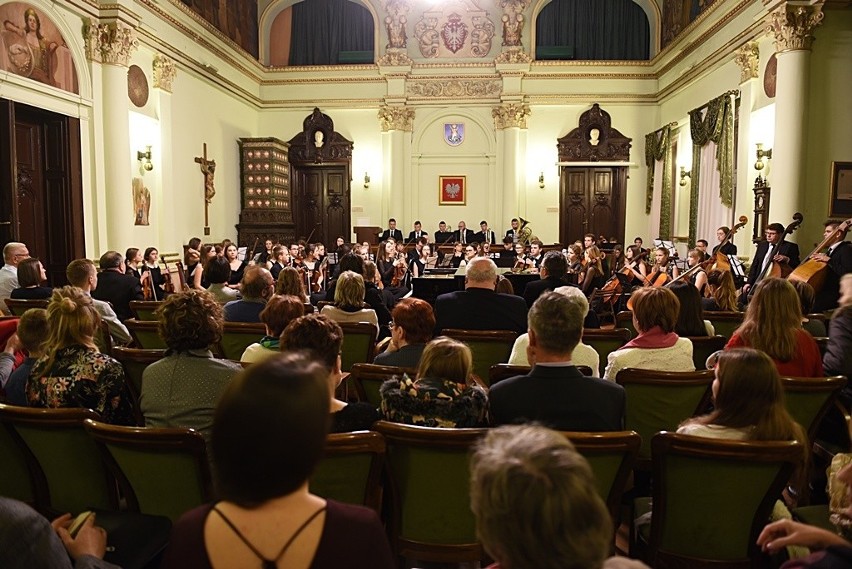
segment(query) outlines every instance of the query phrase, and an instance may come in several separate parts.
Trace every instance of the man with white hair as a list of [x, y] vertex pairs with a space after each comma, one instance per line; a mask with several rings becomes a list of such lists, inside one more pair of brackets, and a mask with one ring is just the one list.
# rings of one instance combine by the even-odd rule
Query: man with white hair
[[465, 290], [440, 295], [435, 302], [436, 326], [436, 336], [442, 329], [491, 330], [507, 330], [522, 333], [527, 330], [527, 306], [522, 297], [516, 295], [497, 293], [495, 289], [497, 281], [497, 267], [491, 259], [484, 257], [476, 257], [468, 262], [465, 278]]
[[4, 301], [10, 297], [12, 290], [19, 288], [17, 269], [19, 263], [30, 256], [27, 246], [19, 242], [8, 242], [3, 249], [4, 265], [0, 271], [0, 309], [5, 314], [11, 314]]
[[573, 354], [582, 336], [586, 305], [577, 298], [554, 291], [543, 293], [529, 311], [529, 344], [527, 348], [528, 359], [533, 366], [529, 373], [504, 380], [492, 386], [489, 395], [491, 414], [496, 425], [524, 422], [537, 422], [554, 429], [568, 431], [617, 431], [623, 429], [626, 399], [624, 389], [620, 385], [598, 378], [583, 376], [574, 364]]

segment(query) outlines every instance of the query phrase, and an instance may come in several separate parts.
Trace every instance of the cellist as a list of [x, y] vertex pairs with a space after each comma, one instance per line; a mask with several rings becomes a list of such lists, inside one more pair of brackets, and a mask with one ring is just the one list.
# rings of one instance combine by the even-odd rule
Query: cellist
[[781, 223], [772, 223], [765, 228], [765, 240], [759, 243], [749, 271], [748, 276], [742, 290], [743, 302], [747, 302], [747, 293], [762, 277], [766, 272], [771, 262], [786, 263], [792, 268], [799, 266], [799, 249], [797, 244], [783, 240], [785, 229]]
[[662, 286], [671, 280], [678, 277], [680, 273], [678, 267], [670, 259], [669, 249], [664, 246], [659, 246], [654, 250], [655, 262], [651, 272], [646, 279], [646, 286]]
[[[811, 255], [811, 259], [825, 263], [828, 269], [821, 289], [817, 291], [813, 311], [816, 312], [823, 312], [837, 307], [840, 293], [839, 286], [840, 279], [844, 274], [852, 273], [852, 249], [849, 242], [844, 240], [848, 229], [839, 231], [825, 253], [818, 253]], [[841, 222], [834, 220], [827, 220], [824, 224], [824, 238], [828, 239], [841, 226]]]

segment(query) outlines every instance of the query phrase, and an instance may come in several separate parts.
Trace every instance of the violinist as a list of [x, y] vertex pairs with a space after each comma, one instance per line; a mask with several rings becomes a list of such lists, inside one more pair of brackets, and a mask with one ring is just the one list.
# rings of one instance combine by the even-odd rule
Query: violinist
[[206, 289], [208, 288], [210, 283], [206, 279], [206, 274], [205, 272], [207, 264], [213, 259], [222, 254], [221, 246], [217, 245], [203, 245], [200, 250], [200, 260], [202, 272], [201, 279], [201, 288]]
[[[725, 255], [737, 255], [737, 246], [730, 241], [722, 246], [721, 247], [721, 251], [719, 245], [715, 246], [712, 251], [712, 256], [715, 257], [715, 254], [719, 251]], [[716, 233], [717, 239], [720, 244], [726, 239], [731, 230], [728, 226], [722, 226], [717, 229]]]
[[397, 270], [403, 270], [407, 269], [407, 263], [404, 255], [397, 257], [395, 242], [390, 240], [380, 244], [378, 252], [378, 258], [376, 263], [378, 272], [385, 289], [391, 292], [396, 301], [403, 297], [408, 291], [401, 281], [397, 280], [397, 284], [394, 284], [395, 277], [399, 277]]
[[[842, 231], [835, 236], [834, 240], [825, 253], [818, 253], [811, 256], [812, 259], [826, 263], [828, 270], [821, 289], [816, 292], [813, 310], [820, 313], [837, 307], [840, 295], [840, 278], [847, 273], [852, 273], [852, 247], [849, 242], [844, 240], [846, 233]], [[829, 238], [842, 224], [836, 220], [829, 220], [824, 223], [824, 239]]]
[[125, 256], [126, 274], [131, 275], [141, 280], [141, 275], [142, 277], [139, 264], [143, 262], [143, 256], [141, 251], [137, 248], [127, 248]]
[[426, 269], [435, 268], [437, 263], [437, 255], [432, 255], [431, 245], [424, 243], [420, 249], [419, 256], [413, 261], [413, 273], [416, 278], [423, 275]]
[[624, 267], [625, 263], [625, 256], [622, 244], [615, 244], [612, 250], [612, 260], [610, 264], [610, 268], [613, 274], [618, 272]]
[[270, 271], [274, 279], [277, 280], [278, 276], [283, 268], [290, 265], [290, 259], [288, 247], [281, 245], [275, 245], [272, 250], [272, 253], [267, 263], [267, 267]]
[[444, 265], [450, 267], [454, 268], [458, 268], [461, 264], [465, 257], [464, 245], [460, 242], [454, 242], [454, 249], [452, 255], [445, 255], [444, 261]]
[[779, 223], [772, 223], [765, 229], [765, 240], [759, 243], [749, 271], [746, 283], [742, 290], [744, 298], [753, 286], [759, 281], [769, 268], [770, 263], [774, 262], [788, 264], [791, 269], [799, 266], [799, 249], [797, 244], [784, 240], [785, 230], [784, 226]]
[[239, 290], [241, 286], [242, 277], [247, 266], [247, 264], [238, 258], [238, 253], [237, 246], [233, 243], [229, 243], [225, 248], [225, 259], [227, 260], [230, 267], [230, 274], [228, 280], [228, 286], [234, 289]]
[[201, 261], [201, 253], [197, 250], [191, 248], [187, 250], [185, 258], [186, 265], [185, 272], [185, 281], [192, 289], [201, 289], [203, 267]]
[[465, 245], [464, 254], [464, 258], [461, 262], [459, 266], [462, 267], [466, 267], [474, 257], [478, 256], [481, 251], [481, 245], [478, 243], [474, 243]]
[[629, 277], [629, 283], [630, 287], [641, 286], [645, 284], [648, 272], [648, 268], [643, 256], [640, 246], [632, 245], [625, 250], [625, 263], [620, 272]]
[[151, 300], [163, 300], [165, 296], [164, 283], [165, 285], [165, 279], [159, 266], [159, 254], [157, 249], [153, 247], [148, 247], [144, 253], [144, 262], [141, 268], [141, 280], [144, 288], [146, 288], [144, 281], [147, 280], [150, 284], [152, 295]]
[[585, 265], [582, 273], [582, 277], [578, 277], [578, 284], [585, 294], [588, 296], [592, 293], [594, 289], [602, 287], [606, 279], [605, 279], [601, 260], [603, 255], [598, 246], [593, 245], [586, 248], [584, 252]]
[[541, 241], [537, 240], [533, 240], [530, 244], [529, 260], [531, 260], [535, 268], [539, 269], [541, 265], [543, 259], [542, 248], [543, 245]]
[[[707, 280], [707, 274], [703, 268], [699, 268], [689, 279], [692, 284], [696, 287], [701, 297], [706, 296], [707, 292], [706, 288]], [[698, 248], [692, 249], [687, 253], [687, 262], [689, 270], [701, 264], [704, 260], [702, 252]]]
[[570, 245], [569, 246], [566, 251], [567, 270], [567, 274], [582, 275], [583, 271], [583, 251], [582, 246], [575, 243]]
[[676, 265], [670, 260], [669, 251], [666, 247], [662, 246], [656, 248], [654, 252], [655, 256], [655, 264], [646, 282], [646, 286], [661, 286], [672, 279], [677, 277], [680, 273]]
[[291, 244], [289, 247], [289, 251], [290, 265], [295, 267], [296, 265], [297, 259], [299, 259], [299, 248], [298, 244]]
[[273, 252], [273, 241], [270, 239], [266, 239], [264, 243], [264, 249], [254, 255], [253, 260], [252, 258], [253, 263], [261, 266], [265, 267], [267, 263], [271, 260]]
[[318, 259], [317, 254], [319, 251], [318, 244], [308, 244], [305, 248], [305, 255], [300, 264], [304, 269], [306, 277], [306, 284], [309, 294], [312, 292], [320, 292], [317, 290], [313, 290], [317, 285], [322, 286], [324, 279], [322, 273], [321, 261]]

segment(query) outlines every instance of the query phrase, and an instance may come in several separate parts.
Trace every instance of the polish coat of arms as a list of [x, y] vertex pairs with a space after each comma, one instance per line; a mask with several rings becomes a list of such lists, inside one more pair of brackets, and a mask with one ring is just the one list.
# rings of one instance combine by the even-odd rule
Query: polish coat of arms
[[448, 18], [448, 20], [443, 27], [441, 33], [441, 37], [444, 43], [444, 46], [454, 54], [463, 48], [468, 35], [468, 25], [462, 21], [462, 17], [458, 13], [453, 13]]
[[459, 146], [464, 141], [465, 133], [465, 125], [462, 123], [444, 123], [444, 139], [447, 144], [451, 146]]

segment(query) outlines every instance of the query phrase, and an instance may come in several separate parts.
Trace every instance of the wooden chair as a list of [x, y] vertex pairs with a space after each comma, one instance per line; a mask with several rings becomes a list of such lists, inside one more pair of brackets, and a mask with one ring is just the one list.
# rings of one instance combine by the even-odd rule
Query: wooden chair
[[342, 502], [370, 507], [381, 516], [382, 493], [381, 480], [384, 469], [386, 447], [384, 438], [378, 433], [370, 431], [361, 431], [349, 433], [330, 434], [327, 439], [324, 457], [311, 476], [309, 484], [311, 492], [324, 498], [337, 500]]
[[806, 432], [809, 441], [815, 440], [818, 427], [823, 418], [833, 405], [837, 396], [847, 383], [847, 378], [843, 376], [833, 376], [821, 378], [800, 378], [782, 377], [787, 409], [795, 421], [799, 423]]
[[381, 403], [381, 398], [379, 390], [384, 381], [407, 374], [413, 379], [416, 375], [416, 369], [363, 363], [355, 363], [350, 370], [350, 379], [355, 387], [356, 395], [359, 401], [363, 401], [369, 403], [378, 409]]
[[507, 363], [514, 343], [518, 335], [515, 331], [491, 330], [482, 331], [478, 330], [444, 329], [441, 335], [449, 337], [466, 344], [470, 347], [473, 357], [473, 371], [484, 383], [489, 381], [489, 371], [492, 365], [500, 363]]
[[68, 408], [57, 409], [27, 408], [0, 404], [0, 420], [5, 426], [25, 456], [33, 483], [35, 502], [38, 510], [48, 515], [68, 512], [77, 513], [95, 508], [104, 509], [117, 509], [118, 503], [115, 481], [104, 465], [99, 450], [83, 428], [83, 419], [98, 419], [99, 415], [90, 409]]
[[587, 344], [596, 350], [600, 357], [601, 366], [601, 370], [606, 368], [609, 354], [614, 351], [620, 348], [625, 344], [630, 341], [632, 334], [630, 330], [626, 328], [616, 328], [611, 330], [595, 329], [583, 329], [582, 342]]
[[31, 308], [39, 308], [46, 309], [48, 305], [49, 301], [45, 299], [29, 300], [8, 298], [4, 300], [7, 307], [13, 316], [21, 316], [27, 310]]
[[266, 334], [266, 326], [262, 323], [225, 322], [222, 337], [218, 346], [218, 353], [224, 358], [239, 361], [246, 348], [251, 344], [259, 342]]
[[352, 366], [357, 363], [371, 363], [374, 357], [376, 340], [378, 332], [375, 326], [369, 323], [357, 322], [359, 323], [339, 323], [343, 331], [342, 362], [342, 371], [346, 372], [351, 371]]
[[708, 370], [693, 372], [667, 372], [629, 368], [620, 371], [616, 377], [616, 382], [624, 387], [626, 396], [626, 411], [625, 428], [636, 432], [643, 438], [637, 461], [637, 469], [646, 470], [650, 469], [651, 449], [650, 441], [656, 433], [662, 431], [675, 431], [680, 423], [706, 408], [711, 396], [710, 388], [715, 377], [714, 371]]
[[111, 356], [113, 355], [114, 347], [113, 340], [108, 325], [105, 321], [101, 320], [99, 324], [94, 337], [94, 341], [100, 352]]
[[622, 497], [634, 466], [641, 443], [641, 438], [635, 431], [611, 432], [568, 432], [562, 431], [563, 435], [572, 442], [576, 449], [589, 463], [593, 472], [598, 492], [607, 505], [614, 523], [614, 528], [618, 528], [621, 521], [621, 507]]
[[149, 428], [113, 426], [87, 418], [82, 424], [86, 431], [96, 443], [106, 464], [118, 481], [129, 510], [152, 515], [163, 515], [175, 522], [183, 513], [212, 499], [211, 480], [205, 442], [201, 434], [189, 428]]
[[[492, 386], [496, 383], [511, 377], [528, 374], [531, 370], [531, 366], [527, 366], [504, 364], [494, 364], [489, 370], [489, 385]], [[588, 366], [578, 364], [577, 368], [584, 376], [591, 377], [593, 373], [592, 369]]]
[[144, 420], [139, 405], [139, 399], [141, 395], [142, 387], [142, 379], [144, 371], [150, 364], [160, 360], [165, 356], [166, 350], [150, 350], [134, 348], [116, 347], [113, 350], [112, 356], [121, 363], [124, 370], [129, 389], [134, 400], [134, 413], [136, 420], [138, 426], [144, 426]]
[[631, 331], [631, 337], [636, 337], [638, 334], [633, 324], [632, 317], [632, 311], [627, 310], [617, 313], [616, 318], [616, 322], [615, 326], [618, 328], [625, 328]]
[[488, 429], [447, 429], [411, 426], [381, 421], [374, 424], [374, 430], [386, 437], [388, 469], [391, 482], [391, 519], [388, 526], [392, 546], [397, 554], [405, 558], [442, 563], [457, 563], [480, 560], [484, 552], [476, 537], [475, 520], [470, 508], [469, 485], [469, 456], [472, 445], [486, 433]]
[[827, 337], [814, 337], [814, 339], [817, 344], [820, 351], [822, 357], [824, 357], [827, 350], [829, 338]]
[[2, 456], [2, 467], [0, 467], [0, 496], [13, 498], [29, 504], [35, 504], [35, 493], [25, 450], [24, 451], [9, 429], [0, 424], [0, 456]]
[[730, 339], [733, 334], [743, 321], [744, 313], [737, 311], [703, 311], [703, 319], [710, 321], [714, 328], [715, 334], [724, 336]]
[[160, 336], [158, 330], [158, 323], [155, 321], [145, 321], [132, 318], [124, 322], [133, 339], [133, 346], [142, 349], [149, 349], [166, 350], [167, 347], [164, 341]]
[[[726, 568], [751, 568], [765, 566], [766, 559], [756, 542], [782, 489], [804, 454], [803, 446], [797, 441], [730, 441], [660, 432], [652, 440], [654, 488], [651, 525], [639, 529], [639, 542], [648, 544], [645, 562], [653, 567]], [[637, 500], [637, 514], [649, 510], [648, 498]]]
[[688, 337], [693, 346], [693, 360], [696, 370], [706, 370], [706, 359], [712, 354], [723, 349], [729, 339], [723, 336], [715, 335], [716, 336], [694, 337]]
[[144, 301], [134, 300], [129, 302], [129, 307], [134, 316], [135, 319], [142, 321], [156, 321], [157, 319], [155, 312], [163, 303], [163, 301]]

